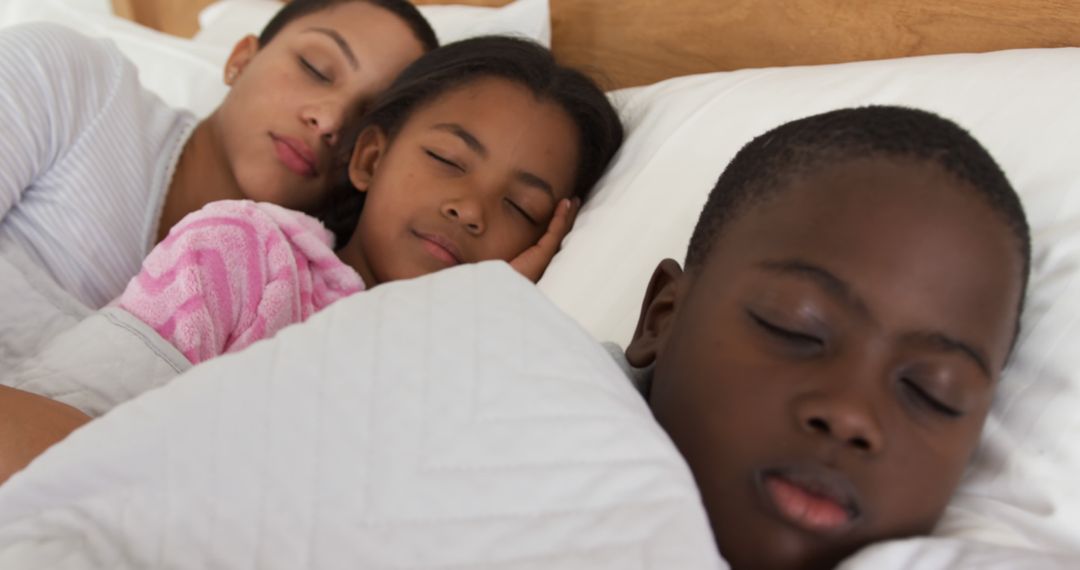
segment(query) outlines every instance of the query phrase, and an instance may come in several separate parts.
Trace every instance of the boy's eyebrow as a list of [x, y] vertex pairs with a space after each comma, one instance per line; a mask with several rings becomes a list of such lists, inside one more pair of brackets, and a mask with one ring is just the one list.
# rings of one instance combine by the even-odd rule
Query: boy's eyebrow
[[958, 352], [968, 357], [979, 367], [988, 381], [993, 378], [986, 358], [982, 352], [976, 349], [971, 345], [941, 333], [929, 332], [916, 332], [904, 336], [904, 339], [930, 345], [937, 349], [947, 352]]
[[312, 27], [304, 31], [309, 32], [313, 32], [322, 34], [330, 38], [340, 48], [351, 67], [355, 70], [359, 69], [359, 61], [346, 40], [335, 30], [329, 28], [317, 27]]
[[[462, 126], [456, 123], [439, 123], [432, 128], [447, 132], [459, 138], [472, 150], [484, 158], [488, 158], [488, 150], [475, 136]], [[547, 181], [535, 174], [525, 171], [518, 170], [516, 174], [517, 179], [524, 184], [534, 187], [554, 197], [554, 191], [552, 185]]]
[[[794, 259], [766, 261], [759, 264], [762, 268], [775, 273], [804, 277], [816, 282], [828, 294], [840, 302], [853, 308], [865, 318], [872, 319], [872, 314], [864, 302], [845, 281], [824, 268], [802, 260]], [[915, 340], [945, 351], [956, 351], [970, 358], [979, 368], [988, 380], [993, 378], [985, 353], [975, 348], [970, 344], [940, 332], [916, 332], [905, 335], [904, 339], [910, 341]]]
[[872, 316], [868, 308], [861, 298], [856, 294], [846, 282], [824, 268], [802, 260], [794, 259], [765, 261], [759, 264], [762, 268], [771, 272], [807, 278], [815, 282], [831, 296], [856, 310], [863, 317], [869, 320]]

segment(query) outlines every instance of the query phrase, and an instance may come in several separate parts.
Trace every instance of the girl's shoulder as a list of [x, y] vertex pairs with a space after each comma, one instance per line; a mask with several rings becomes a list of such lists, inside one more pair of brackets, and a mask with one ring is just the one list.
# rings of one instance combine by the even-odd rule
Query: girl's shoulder
[[247, 232], [260, 241], [282, 238], [295, 245], [307, 255], [320, 257], [328, 253], [332, 255], [333, 235], [319, 220], [307, 214], [267, 202], [256, 202], [249, 200], [223, 200], [209, 203], [199, 210], [188, 215], [177, 224], [170, 233], [187, 234], [193, 230], [217, 232], [226, 228], [237, 229]]

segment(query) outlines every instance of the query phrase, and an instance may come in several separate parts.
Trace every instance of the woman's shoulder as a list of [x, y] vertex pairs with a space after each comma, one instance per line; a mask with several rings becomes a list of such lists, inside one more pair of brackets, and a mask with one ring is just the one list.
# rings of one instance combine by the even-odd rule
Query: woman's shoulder
[[49, 22], [32, 22], [11, 26], [0, 30], [0, 57], [14, 64], [20, 64], [45, 71], [71, 70], [87, 77], [98, 74], [104, 68], [121, 69], [127, 61], [118, 48], [110, 41], [91, 37], [65, 26]]
[[88, 124], [103, 113], [132, 113], [141, 108], [136, 100], [143, 93], [136, 68], [111, 41], [87, 36], [65, 26], [43, 21], [16, 25], [0, 30], [0, 83], [5, 91], [10, 91], [20, 106], [26, 107], [28, 111], [48, 112], [52, 122], [76, 125]]

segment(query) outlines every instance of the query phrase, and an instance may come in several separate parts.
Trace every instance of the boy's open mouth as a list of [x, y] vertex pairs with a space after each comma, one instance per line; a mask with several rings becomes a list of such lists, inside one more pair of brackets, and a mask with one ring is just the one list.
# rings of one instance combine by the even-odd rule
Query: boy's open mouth
[[855, 489], [847, 478], [832, 470], [814, 467], [800, 467], [796, 468], [768, 469], [760, 471], [758, 478], [759, 488], [775, 511], [782, 519], [802, 529], [817, 533], [834, 534], [848, 528], [860, 515]]

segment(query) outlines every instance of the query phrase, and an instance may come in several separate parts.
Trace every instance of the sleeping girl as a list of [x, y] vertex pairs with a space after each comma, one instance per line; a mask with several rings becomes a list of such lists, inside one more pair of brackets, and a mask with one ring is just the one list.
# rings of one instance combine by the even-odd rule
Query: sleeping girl
[[622, 124], [602, 91], [583, 74], [557, 65], [548, 50], [523, 40], [489, 37], [464, 41], [433, 51], [406, 69], [374, 107], [345, 133], [339, 185], [329, 191], [333, 204], [323, 211], [329, 230], [307, 214], [264, 203], [229, 201], [213, 203], [183, 219], [153, 251], [115, 304], [154, 328], [193, 363], [241, 349], [313, 314], [343, 297], [389, 281], [416, 277], [458, 264], [497, 259], [508, 261], [527, 278], [538, 279], [573, 223], [580, 200], [599, 178], [622, 141]]

